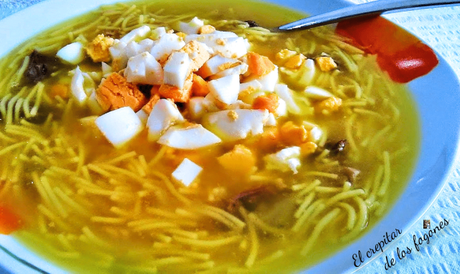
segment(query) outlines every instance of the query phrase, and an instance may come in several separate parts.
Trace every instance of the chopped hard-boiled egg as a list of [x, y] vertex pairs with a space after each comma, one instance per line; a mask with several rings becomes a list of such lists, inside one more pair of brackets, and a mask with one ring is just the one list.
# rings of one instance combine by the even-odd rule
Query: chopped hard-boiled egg
[[301, 151], [301, 148], [297, 146], [291, 146], [293, 147], [288, 147], [281, 150], [275, 153], [267, 155], [263, 158], [266, 164], [266, 169], [272, 169], [279, 170], [283, 172], [291, 171], [295, 174], [298, 173], [298, 169], [301, 164], [299, 159]]
[[106, 77], [110, 75], [113, 71], [112, 67], [106, 63], [104, 62], [101, 63], [102, 77], [106, 78], [104, 77]]
[[310, 84], [312, 81], [316, 73], [316, 69], [314, 60], [310, 59], [308, 59], [304, 61], [304, 62], [301, 69], [303, 72], [302, 76], [301, 77], [302, 81], [306, 84]]
[[85, 57], [85, 53], [84, 46], [79, 42], [75, 42], [70, 44], [69, 44], [59, 50], [56, 55], [57, 57], [66, 63], [74, 65], [76, 65], [83, 61]]
[[309, 134], [312, 142], [318, 142], [321, 138], [323, 134], [323, 131], [317, 126], [316, 126], [311, 129], [310, 128]]
[[250, 149], [243, 145], [239, 144], [234, 146], [232, 150], [224, 154], [217, 158], [219, 164], [225, 168], [225, 170], [229, 171], [233, 174], [244, 175], [248, 175], [258, 168], [256, 168], [256, 158], [254, 154]]
[[159, 85], [163, 83], [164, 75], [163, 67], [158, 62], [149, 52], [144, 52], [129, 59], [124, 74], [128, 81], [134, 83], [155, 85]]
[[192, 98], [191, 98], [187, 105], [187, 108], [190, 115], [193, 120], [196, 121], [202, 118], [207, 112], [207, 103], [204, 97], [194, 97]]
[[158, 143], [174, 148], [179, 149], [189, 150], [198, 149], [210, 146], [221, 142], [221, 139], [211, 132], [199, 124], [193, 124], [185, 127], [181, 126], [175, 126], [171, 127], [162, 135], [158, 141]]
[[136, 114], [144, 125], [146, 125], [148, 120], [149, 115], [144, 109], [140, 109], [140, 110], [136, 112]]
[[143, 125], [141, 121], [134, 111], [129, 107], [123, 107], [104, 114], [96, 119], [96, 125], [107, 139], [111, 143], [116, 147], [120, 147], [133, 138], [142, 131]]
[[[189, 23], [180, 22], [180, 34], [160, 26], [152, 30], [147, 26], [137, 28], [118, 40], [114, 39], [110, 49], [111, 64], [102, 63], [102, 75], [106, 78], [96, 91], [88, 87], [86, 80], [89, 76], [77, 68], [72, 80], [72, 94], [80, 104], [85, 104], [95, 113], [100, 113], [102, 109], [98, 102], [103, 85], [110, 76], [115, 74], [136, 91], [140, 98], [140, 105], [135, 107], [122, 107], [98, 118], [98, 126], [110, 142], [118, 147], [133, 137], [145, 126], [148, 132], [148, 140], [177, 149], [190, 150], [203, 148], [226, 141], [236, 141], [262, 134], [265, 126], [276, 130], [279, 117], [300, 113], [300, 108], [296, 103], [294, 92], [286, 85], [279, 82], [279, 69], [285, 70], [290, 69], [285, 66], [278, 67], [267, 57], [254, 52], [248, 52], [249, 46], [248, 40], [232, 32], [215, 30], [211, 25], [205, 30], [203, 21], [194, 17]], [[267, 168], [296, 172], [300, 162], [300, 147], [290, 147], [266, 156]], [[299, 70], [308, 70], [313, 78], [315, 66], [314, 61], [301, 56], [295, 67]], [[317, 99], [330, 96], [328, 92], [315, 87], [307, 87], [304, 93]], [[322, 135], [321, 128], [308, 126], [309, 142], [318, 142]], [[124, 101], [125, 97], [119, 95], [120, 85], [114, 83], [112, 93]], [[224, 154], [221, 159], [234, 159], [235, 152]], [[125, 132], [121, 127], [131, 125], [130, 129]], [[179, 111], [178, 103], [184, 104]], [[177, 176], [178, 181], [186, 180]], [[132, 93], [129, 89], [127, 95]]]
[[275, 91], [278, 96], [285, 102], [287, 111], [288, 111], [295, 114], [300, 112], [300, 109], [293, 97], [292, 91], [289, 89], [287, 85], [283, 84], [276, 84], [275, 87]]
[[225, 57], [219, 54], [216, 54], [205, 62], [199, 71], [200, 76], [204, 78], [214, 75], [226, 69], [227, 68], [234, 66], [234, 64], [240, 63], [239, 59], [229, 58]]
[[180, 112], [177, 107], [172, 101], [165, 99], [160, 99], [154, 106], [149, 116], [147, 121], [148, 133], [148, 137], [149, 141], [157, 141], [160, 137], [164, 131], [165, 131], [172, 125], [176, 122], [180, 122], [184, 120]]
[[307, 96], [313, 99], [323, 100], [334, 96], [329, 92], [321, 88], [314, 86], [310, 86], [306, 88], [304, 92]]
[[230, 38], [225, 38], [220, 40], [216, 40], [216, 43], [212, 48], [215, 52], [223, 55], [224, 56], [232, 58], [239, 58], [245, 55], [247, 52], [249, 48], [249, 43], [246, 38], [238, 37], [232, 37]]
[[166, 28], [164, 27], [158, 27], [152, 30], [151, 31], [151, 35], [152, 39], [158, 40], [161, 36], [167, 33]]
[[134, 41], [129, 42], [126, 46], [125, 51], [126, 54], [128, 58], [132, 57], [145, 52], [150, 52], [151, 49], [154, 43], [154, 41], [150, 39], [144, 39], [138, 43]]
[[254, 92], [258, 91], [262, 89], [262, 84], [257, 80], [251, 80], [253, 81], [245, 82], [240, 84], [240, 94], [243, 95], [248, 95]]
[[238, 37], [234, 32], [220, 31], [216, 31], [206, 34], [193, 34], [189, 35], [185, 38], [186, 42], [193, 40], [204, 43], [209, 47], [213, 49], [216, 53], [220, 54], [225, 57], [232, 58], [239, 58], [243, 56], [247, 53], [249, 47], [249, 43], [246, 38]]
[[146, 36], [150, 31], [151, 30], [149, 26], [148, 26], [145, 25], [138, 28], [132, 30], [121, 38], [120, 41], [121, 42], [128, 44], [129, 42], [134, 41], [138, 39], [140, 39]]
[[250, 136], [254, 136], [262, 133], [264, 125], [268, 118], [269, 114], [267, 110], [239, 109], [233, 110], [224, 110], [208, 114], [203, 119], [204, 126], [211, 131], [224, 140], [229, 141], [244, 139]]
[[175, 51], [180, 50], [184, 45], [185, 47], [185, 43], [182, 38], [175, 34], [171, 33], [167, 33], [162, 35], [161, 35], [160, 39], [156, 41], [152, 48], [150, 52], [160, 63], [164, 62], [173, 51]]
[[180, 49], [180, 52], [184, 52], [188, 54], [191, 60], [191, 65], [190, 70], [194, 72], [195, 72], [200, 69], [203, 65], [210, 57], [213, 52], [213, 50], [211, 49], [203, 43], [202, 43], [195, 41], [189, 41], [185, 46]]
[[199, 30], [203, 25], [204, 27], [204, 22], [198, 18], [196, 17], [195, 16], [192, 20], [187, 23], [183, 22], [180, 22], [179, 25], [179, 30], [187, 34], [197, 34]]
[[215, 99], [224, 104], [227, 105], [233, 104], [237, 101], [240, 87], [239, 74], [232, 74], [218, 79], [212, 80], [208, 82], [208, 86], [211, 94]]
[[202, 168], [190, 160], [186, 158], [184, 158], [180, 165], [176, 168], [172, 174], [172, 178], [177, 182], [181, 183], [186, 186], [189, 186], [199, 175], [202, 171]]
[[73, 96], [77, 101], [79, 104], [83, 104], [86, 100], [88, 96], [87, 95], [84, 89], [84, 80], [85, 80], [82, 72], [78, 66], [77, 66], [74, 74], [71, 81], [71, 91]]
[[268, 91], [273, 92], [275, 89], [276, 84], [278, 84], [278, 67], [274, 67], [276, 68], [266, 75], [258, 79], [257, 80], [261, 83], [262, 87], [261, 89], [265, 91]]
[[173, 52], [167, 61], [164, 66], [164, 83], [170, 85], [178, 87], [179, 89], [183, 89], [185, 84], [186, 79], [189, 77], [190, 73], [191, 60], [188, 54], [183, 52]]
[[233, 66], [215, 74], [216, 75], [211, 76], [211, 79], [214, 79], [224, 77], [232, 74], [236, 74], [238, 75], [246, 73], [247, 69], [248, 71], [248, 66], [246, 63], [238, 62], [237, 65]]

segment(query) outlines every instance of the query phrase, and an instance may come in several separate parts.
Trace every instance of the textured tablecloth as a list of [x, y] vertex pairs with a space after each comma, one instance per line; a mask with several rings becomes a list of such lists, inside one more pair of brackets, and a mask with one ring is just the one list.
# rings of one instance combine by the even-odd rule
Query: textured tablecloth
[[[447, 182], [440, 196], [416, 224], [411, 227], [397, 243], [392, 245], [379, 257], [363, 267], [357, 268], [357, 273], [460, 273], [460, 227], [458, 223], [460, 219], [460, 159], [459, 154], [455, 162], [454, 170], [448, 177]], [[456, 74], [460, 79], [460, 5], [447, 7], [433, 8], [388, 14], [385, 17], [406, 28], [421, 38], [444, 57], [453, 68]], [[0, 0], [0, 19], [43, 0]], [[422, 220], [430, 220], [432, 229], [444, 219], [449, 220], [449, 225], [431, 237], [429, 245], [424, 241], [419, 251], [415, 250], [413, 236], [415, 235], [417, 240], [430, 230], [424, 229]], [[410, 247], [413, 251], [403, 259], [398, 258], [398, 246], [400, 250], [399, 254], [402, 258], [402, 250], [406, 251], [406, 247]], [[386, 271], [385, 266], [391, 263], [391, 259], [394, 259], [394, 265]], [[365, 0], [351, 0], [356, 3], [369, 2]]]
[[[460, 157], [457, 155], [453, 171], [448, 177], [446, 184], [438, 198], [416, 224], [411, 227], [401, 239], [381, 256], [370, 264], [359, 270], [360, 273], [460, 273]], [[460, 78], [460, 5], [446, 7], [425, 9], [413, 11], [393, 13], [384, 16], [392, 21], [404, 27], [422, 39], [444, 57], [454, 70], [458, 78]], [[431, 229], [445, 219], [449, 221], [449, 225], [444, 229], [430, 238], [430, 243], [419, 246], [420, 251], [414, 251], [414, 234], [418, 243], [418, 238], [429, 231], [423, 228], [423, 220], [431, 220]], [[397, 247], [403, 250], [407, 247], [412, 248], [412, 252], [400, 260], [397, 253]], [[387, 257], [391, 265], [391, 258], [395, 258], [395, 264], [388, 271], [384, 268], [387, 263]], [[368, 1], [353, 0], [353, 2], [359, 3]]]

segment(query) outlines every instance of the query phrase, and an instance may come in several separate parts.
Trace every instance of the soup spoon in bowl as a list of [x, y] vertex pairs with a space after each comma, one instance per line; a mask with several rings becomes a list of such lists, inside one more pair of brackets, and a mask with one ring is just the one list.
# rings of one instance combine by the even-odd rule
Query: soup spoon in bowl
[[329, 24], [336, 23], [342, 20], [365, 16], [378, 15], [382, 13], [387, 12], [404, 9], [408, 9], [431, 6], [454, 4], [460, 3], [460, 0], [380, 0], [376, 1], [355, 5], [312, 16], [280, 26], [271, 31], [279, 32], [295, 30], [302, 30]]

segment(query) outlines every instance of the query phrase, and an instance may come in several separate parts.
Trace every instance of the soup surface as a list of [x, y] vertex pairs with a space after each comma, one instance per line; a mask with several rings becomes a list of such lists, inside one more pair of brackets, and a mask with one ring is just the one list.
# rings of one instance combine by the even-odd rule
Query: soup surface
[[[73, 271], [89, 273], [266, 273], [270, 270], [289, 273], [315, 264], [361, 236], [386, 213], [405, 186], [414, 165], [419, 143], [419, 126], [413, 101], [404, 86], [393, 82], [377, 66], [375, 58], [352, 46], [328, 28], [282, 34], [272, 33], [257, 25], [272, 27], [304, 16], [299, 13], [260, 3], [244, 1], [152, 1], [107, 6], [38, 35], [4, 58], [0, 64], [0, 207], [11, 212], [10, 228], [12, 235], [53, 262]], [[180, 73], [184, 61], [194, 63], [203, 52], [181, 50], [192, 40], [205, 43], [199, 35], [216, 35], [213, 47], [206, 44], [207, 57], [197, 69]], [[165, 46], [166, 55], [153, 56], [162, 37], [171, 37], [184, 43], [174, 51]], [[213, 73], [210, 59], [215, 55], [227, 58]], [[165, 74], [143, 78], [139, 70], [148, 71], [153, 66]], [[236, 98], [229, 98], [229, 87], [237, 83]], [[129, 88], [130, 97], [117, 91]], [[173, 86], [177, 81], [192, 88]], [[143, 62], [133, 63], [137, 55]], [[226, 43], [237, 41], [231, 48]]]

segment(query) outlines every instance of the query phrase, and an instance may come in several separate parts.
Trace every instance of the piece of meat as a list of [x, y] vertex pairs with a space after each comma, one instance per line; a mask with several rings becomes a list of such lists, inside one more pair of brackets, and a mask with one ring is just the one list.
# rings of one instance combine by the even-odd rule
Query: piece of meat
[[32, 83], [36, 83], [41, 81], [50, 75], [54, 71], [56, 66], [58, 62], [56, 58], [46, 56], [42, 54], [35, 50], [29, 55], [29, 60], [28, 65], [24, 73], [25, 78]]

